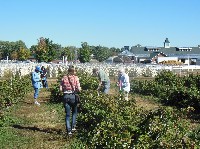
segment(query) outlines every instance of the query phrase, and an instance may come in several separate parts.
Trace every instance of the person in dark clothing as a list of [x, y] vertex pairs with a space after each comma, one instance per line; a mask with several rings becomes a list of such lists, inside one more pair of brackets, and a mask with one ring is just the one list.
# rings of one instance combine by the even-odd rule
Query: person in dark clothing
[[47, 72], [44, 66], [42, 66], [41, 69], [41, 77], [43, 88], [48, 88], [47, 76]]

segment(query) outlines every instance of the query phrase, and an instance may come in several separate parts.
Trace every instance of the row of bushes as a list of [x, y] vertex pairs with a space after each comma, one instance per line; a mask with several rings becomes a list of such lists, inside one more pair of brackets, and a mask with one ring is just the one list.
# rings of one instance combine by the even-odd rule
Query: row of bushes
[[183, 116], [188, 114], [186, 110], [180, 112], [171, 108], [159, 108], [153, 111], [147, 111], [141, 108], [136, 107], [134, 98], [129, 100], [130, 101], [125, 101], [123, 95], [109, 96], [102, 94], [99, 96], [93, 91], [85, 91], [81, 93], [82, 104], [79, 115], [78, 119], [79, 137], [82, 141], [86, 143], [89, 148], [154, 148], [191, 148], [200, 145], [198, 139], [199, 128], [193, 132], [189, 127], [189, 123], [183, 119]]
[[[81, 100], [81, 104], [79, 108], [78, 122], [77, 123], [78, 129], [78, 133], [75, 139], [73, 140], [77, 141], [87, 148], [156, 148], [191, 148], [196, 147], [200, 145], [200, 141], [198, 135], [200, 131], [199, 129], [193, 130], [189, 127], [189, 123], [182, 117], [187, 115], [187, 109], [180, 112], [171, 108], [159, 108], [153, 111], [148, 111], [142, 108], [138, 108], [135, 103], [135, 99], [133, 98], [126, 102], [123, 94], [117, 94], [113, 96], [102, 94], [101, 93], [99, 97], [95, 90], [97, 85], [96, 79], [86, 74], [79, 74], [80, 80], [83, 86], [83, 90], [80, 94]], [[51, 101], [56, 102], [60, 102], [62, 97], [57, 84], [52, 88], [51, 93]], [[72, 143], [74, 148], [76, 145]]]
[[159, 101], [164, 104], [172, 106], [177, 106], [175, 107], [182, 108], [193, 107], [195, 110], [195, 112], [200, 112], [200, 75], [196, 75], [196, 76], [192, 75], [188, 76], [180, 77], [174, 74], [170, 71], [163, 70], [160, 74], [156, 76], [154, 80], [142, 80], [144, 81], [138, 80], [133, 80], [131, 83], [131, 92], [132, 92], [144, 95], [151, 95], [158, 98]]
[[20, 101], [24, 100], [25, 95], [29, 92], [31, 88], [32, 88], [31, 83], [30, 75], [25, 76], [21, 77], [16, 75], [17, 76], [12, 76], [6, 80], [1, 80], [0, 83], [0, 108], [2, 109], [6, 107], [10, 106], [19, 102]]

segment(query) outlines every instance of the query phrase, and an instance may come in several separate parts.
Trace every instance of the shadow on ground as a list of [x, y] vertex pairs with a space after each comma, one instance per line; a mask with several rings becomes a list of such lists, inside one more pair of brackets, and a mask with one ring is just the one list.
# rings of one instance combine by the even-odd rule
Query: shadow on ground
[[65, 132], [62, 131], [64, 130], [52, 128], [39, 128], [35, 126], [26, 126], [18, 125], [14, 125], [11, 127], [18, 129], [22, 129], [36, 131], [47, 133], [51, 133], [56, 134], [63, 135]]

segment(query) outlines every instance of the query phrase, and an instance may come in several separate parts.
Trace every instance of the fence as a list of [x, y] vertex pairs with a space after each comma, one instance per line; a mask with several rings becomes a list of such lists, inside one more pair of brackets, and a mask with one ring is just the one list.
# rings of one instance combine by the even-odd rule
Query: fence
[[[92, 73], [92, 68], [97, 68], [105, 70], [109, 75], [110, 76], [117, 76], [119, 67], [123, 66], [130, 77], [154, 77], [160, 72], [163, 70], [168, 70], [173, 72], [181, 76], [187, 75], [191, 73], [195, 74], [199, 74], [200, 72], [200, 65], [182, 65], [178, 66], [162, 65], [154, 65], [134, 64], [115, 64], [117, 65], [111, 64], [102, 63], [100, 64], [94, 64], [87, 63], [83, 64], [75, 64], [75, 68], [76, 67], [78, 71], [84, 71], [82, 72]], [[22, 76], [29, 74], [30, 74], [30, 72], [34, 71], [36, 65], [44, 66], [48, 69], [49, 77], [57, 77], [59, 71], [64, 71], [68, 69], [69, 65], [64, 64], [36, 63], [0, 63], [0, 77], [4, 77], [6, 73], [10, 72], [14, 74], [18, 73]]]

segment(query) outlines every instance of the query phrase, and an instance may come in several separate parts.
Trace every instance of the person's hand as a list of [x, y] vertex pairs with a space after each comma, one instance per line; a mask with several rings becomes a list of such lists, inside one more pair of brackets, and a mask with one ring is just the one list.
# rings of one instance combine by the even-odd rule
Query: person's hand
[[100, 83], [97, 89], [97, 91], [99, 91], [101, 87], [101, 85]]
[[61, 85], [59, 89], [60, 91], [61, 93], [62, 91], [62, 89]]
[[116, 82], [116, 85], [119, 86], [119, 82]]
[[82, 88], [80, 87], [78, 90], [78, 92], [81, 92]]

